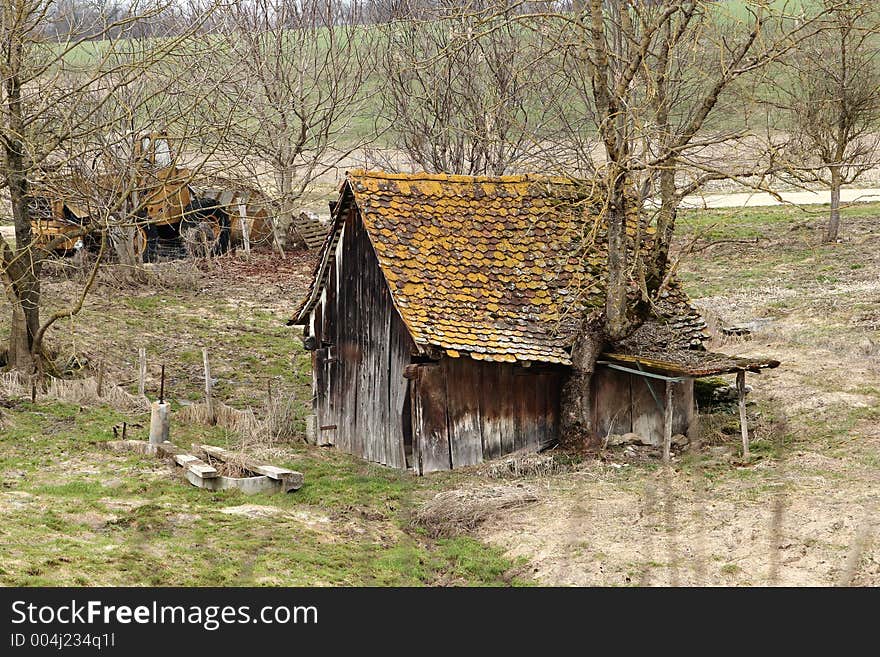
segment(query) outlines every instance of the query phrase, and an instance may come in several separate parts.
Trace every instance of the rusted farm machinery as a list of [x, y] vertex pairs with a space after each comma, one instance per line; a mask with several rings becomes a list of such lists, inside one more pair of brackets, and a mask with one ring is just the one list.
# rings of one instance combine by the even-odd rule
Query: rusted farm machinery
[[[117, 239], [119, 234], [127, 234], [136, 256], [146, 262], [197, 254], [219, 255], [240, 244], [247, 248], [270, 242], [274, 236], [270, 202], [261, 192], [228, 179], [196, 177], [190, 169], [177, 166], [170, 139], [163, 131], [144, 134], [134, 145], [135, 166], [126, 171], [105, 167], [110, 171], [89, 177], [73, 174], [46, 183], [33, 185], [31, 196], [31, 220], [37, 243], [52, 248], [57, 254], [69, 254], [81, 248], [93, 249], [100, 242], [101, 234], [109, 229], [111, 239]], [[112, 212], [114, 220], [106, 220], [107, 212]]]

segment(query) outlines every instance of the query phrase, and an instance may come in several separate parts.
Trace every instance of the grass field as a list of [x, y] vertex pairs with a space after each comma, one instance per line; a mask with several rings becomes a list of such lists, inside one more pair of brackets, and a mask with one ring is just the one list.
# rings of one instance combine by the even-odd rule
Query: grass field
[[[229, 405], [263, 412], [270, 382], [274, 398], [289, 400], [292, 411], [291, 437], [248, 447], [250, 454], [304, 472], [306, 485], [295, 494], [246, 496], [233, 492], [213, 493], [193, 488], [170, 466], [149, 457], [111, 451], [104, 446], [122, 420], [133, 425], [131, 437], [146, 438], [146, 415], [53, 400], [0, 397], [0, 584], [259, 585], [285, 584], [420, 585], [599, 584], [834, 584], [847, 574], [850, 554], [856, 554], [852, 582], [880, 584], [878, 547], [853, 552], [875, 517], [880, 470], [880, 277], [880, 204], [845, 209], [841, 244], [820, 245], [822, 216], [784, 208], [688, 212], [681, 217], [680, 247], [702, 235], [680, 266], [687, 287], [712, 324], [759, 321], [751, 337], [717, 341], [712, 347], [732, 354], [774, 356], [783, 362], [779, 369], [751, 378], [753, 405], [748, 406], [756, 460], [747, 466], [737, 462], [737, 416], [732, 408], [719, 408], [704, 417], [702, 447], [679, 454], [667, 472], [650, 453], [612, 450], [575, 457], [546, 456], [556, 464], [530, 474], [494, 476], [485, 467], [417, 478], [329, 450], [306, 446], [297, 437], [310, 401], [309, 364], [295, 329], [283, 325], [308, 283], [313, 255], [293, 254], [283, 261], [267, 254], [250, 263], [231, 258], [209, 273], [181, 263], [155, 270], [149, 287], [117, 284], [106, 271], [79, 318], [56, 327], [50, 340], [66, 357], [76, 353], [81, 363], [105, 362], [108, 377], [134, 391], [137, 347], [148, 351], [147, 396], [156, 397], [160, 364], [165, 363], [174, 410], [202, 395], [201, 348], [209, 348], [218, 396]], [[500, 484], [534, 489], [538, 501], [490, 519], [472, 531], [437, 540], [411, 522], [415, 510], [440, 490], [479, 490]], [[227, 430], [173, 421], [173, 440], [237, 446], [241, 439]], [[48, 307], [56, 307], [80, 288], [77, 278], [56, 273], [44, 286]]]
[[[132, 59], [145, 58], [151, 49], [161, 50], [164, 43], [175, 43], [175, 57], [184, 62], [208, 51], [214, 57], [222, 57], [222, 41], [209, 35], [197, 35], [194, 39], [177, 37], [165, 39], [98, 41], [85, 40], [80, 43], [44, 44], [48, 58], [63, 53], [62, 63], [71, 75], [93, 76], [95, 67], [117, 65]], [[392, 148], [399, 143], [393, 129], [393, 117], [382, 106], [383, 70], [377, 62], [373, 71], [367, 71], [361, 83], [365, 100], [354, 104], [355, 113], [347, 112], [345, 136], [336, 146], [341, 148], [366, 141], [377, 148]], [[721, 30], [729, 38], [733, 30], [750, 24], [756, 6], [761, 6], [764, 12], [795, 16], [805, 7], [815, 6], [818, 0], [774, 0], [770, 2], [757, 2], [753, 0], [733, 0], [711, 3], [714, 27], [703, 31]], [[752, 98], [738, 93], [723, 99], [706, 126], [707, 131], [738, 130], [744, 128], [743, 98]], [[379, 54], [389, 49], [383, 27], [364, 24], [355, 32], [351, 43], [336, 44], [345, 55], [363, 46]], [[591, 111], [583, 107], [560, 124], [560, 118], [540, 119], [540, 125], [528, 126], [536, 131], [535, 140], [557, 140], [559, 130], [570, 121], [589, 121]], [[530, 116], [538, 117], [546, 104], [546, 83], [530, 86], [530, 96], [522, 99], [523, 105], [530, 108]], [[568, 90], [562, 107], [577, 108], [585, 102], [580, 91]], [[768, 79], [779, 79], [790, 75], [787, 68], [779, 66], [764, 73]], [[773, 112], [774, 129], [785, 129], [785, 112]], [[686, 75], [694, 85], [701, 74], [699, 67], [692, 62]], [[175, 106], [159, 89], [153, 90], [161, 101], [156, 106]], [[516, 54], [525, 67], [538, 53], [536, 46], [535, 53]], [[673, 120], [678, 112], [688, 117], [692, 110], [685, 101], [681, 108], [673, 109]], [[300, 56], [295, 38], [290, 40], [292, 57]], [[267, 102], [256, 86], [254, 90], [257, 105]], [[696, 58], [710, 65], [713, 59], [708, 53]], [[531, 39], [531, 29], [522, 28], [522, 40]], [[693, 95], [697, 87], [686, 87], [685, 96]], [[715, 37], [708, 36], [708, 48], [714, 48]], [[187, 77], [192, 74], [182, 69], [175, 75]], [[180, 116], [175, 119], [185, 124], [190, 116]], [[189, 134], [193, 129], [182, 127], [181, 134]], [[517, 114], [510, 118], [516, 123], [523, 119]], [[561, 71], [566, 64], [560, 61], [555, 64]], [[246, 121], [246, 113], [238, 116], [237, 121]], [[266, 64], [270, 69], [274, 65], [270, 56]], [[144, 116], [143, 121], [154, 121], [155, 117]], [[429, 52], [424, 52], [427, 61], [434, 56]], [[55, 68], [50, 66], [48, 74], [56, 74]], [[321, 89], [318, 84], [313, 91], [317, 95]], [[758, 112], [757, 104], [752, 110], [752, 115]], [[541, 56], [553, 57], [552, 51]], [[319, 42], [318, 49], [327, 46]], [[339, 33], [337, 40], [345, 38]]]

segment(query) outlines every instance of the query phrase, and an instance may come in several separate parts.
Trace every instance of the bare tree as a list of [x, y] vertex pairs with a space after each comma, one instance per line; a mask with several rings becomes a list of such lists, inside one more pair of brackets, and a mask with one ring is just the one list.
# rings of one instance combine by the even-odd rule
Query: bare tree
[[527, 20], [513, 21], [520, 3], [494, 3], [488, 15], [480, 3], [454, 3], [431, 12], [422, 6], [407, 11], [405, 19], [383, 25], [382, 32], [387, 45], [382, 58], [384, 115], [390, 127], [391, 144], [406, 154], [415, 165], [429, 172], [500, 175], [524, 168], [535, 168], [536, 161], [546, 148], [555, 108], [548, 100], [564, 82], [553, 74], [551, 45], [543, 31], [532, 29]]
[[[648, 3], [631, 0], [591, 0], [574, 12], [544, 12], [544, 16], [558, 26], [559, 44], [566, 49], [566, 65], [577, 74], [568, 78], [587, 82], [589, 87], [581, 90], [582, 112], [592, 120], [580, 122], [586, 131], [594, 127], [601, 143], [602, 156], [595, 165], [604, 192], [603, 211], [607, 239], [606, 302], [599, 332], [596, 318], [587, 318], [573, 351], [574, 371], [565, 392], [563, 420], [569, 433], [582, 436], [590, 427], [589, 390], [591, 375], [603, 342], [617, 342], [631, 333], [643, 320], [667, 277], [669, 245], [673, 236], [676, 210], [685, 191], [697, 189], [709, 180], [733, 175], [728, 168], [707, 165], [698, 155], [710, 145], [731, 139], [738, 131], [719, 130], [711, 123], [737, 81], [771, 63], [794, 46], [813, 26], [813, 18], [806, 16], [796, 23], [787, 21], [787, 3], [744, 2], [739, 16], [729, 14], [724, 4], [697, 0], [660, 0]], [[644, 214], [647, 184], [660, 179], [661, 211], [657, 214], [655, 239], [643, 241], [639, 223], [632, 220]], [[697, 172], [682, 184], [680, 175], [687, 165]]]
[[[120, 174], [107, 159], [133, 158], [131, 132], [138, 123], [173, 119], [173, 115], [150, 105], [160, 91], [142, 95], [135, 105], [126, 102], [133, 84], [158, 74], [158, 64], [169, 59], [190, 33], [183, 29], [178, 37], [138, 41], [130, 37], [128, 27], [154, 14], [167, 12], [168, 6], [151, 0], [144, 4], [130, 3], [123, 17], [105, 20], [106, 38], [59, 36], [50, 36], [41, 30], [45, 18], [55, 8], [53, 0], [14, 0], [3, 4], [0, 73], [3, 87], [0, 96], [0, 182], [8, 191], [15, 231], [14, 245], [0, 237], [0, 274], [11, 309], [12, 322], [6, 360], [9, 366], [27, 374], [42, 373], [47, 365], [43, 345], [47, 330], [58, 320], [78, 313], [94, 277], [90, 277], [85, 290], [67, 307], [41, 319], [41, 275], [44, 260], [60, 246], [91, 234], [106, 236], [114, 226], [131, 226], [139, 223], [138, 208], [126, 205], [143, 181]], [[89, 220], [76, 229], [48, 238], [35, 228], [39, 199], [63, 199], [83, 206]], [[101, 255], [105, 253], [104, 238], [99, 238]], [[142, 195], [141, 206], [150, 201]]]
[[215, 146], [218, 153], [247, 154], [246, 173], [252, 183], [266, 187], [263, 173], [270, 173], [274, 183], [273, 197], [278, 215], [284, 223], [292, 221], [297, 202], [314, 182], [375, 136], [370, 99], [375, 82], [372, 78], [375, 32], [358, 25], [350, 5], [332, 0], [231, 0], [215, 14], [210, 50], [193, 53], [204, 78], [215, 76], [226, 81], [209, 104], [202, 107], [204, 124], [217, 123], [216, 113], [231, 116], [231, 128]]
[[880, 16], [875, 3], [864, 0], [824, 0], [825, 15], [818, 25], [822, 28], [804, 42], [785, 62], [783, 73], [776, 77], [774, 106], [787, 112], [791, 137], [788, 154], [789, 170], [799, 180], [820, 181], [830, 190], [830, 215], [824, 237], [826, 242], [836, 241], [839, 233], [841, 187], [852, 183], [875, 165], [880, 147]]

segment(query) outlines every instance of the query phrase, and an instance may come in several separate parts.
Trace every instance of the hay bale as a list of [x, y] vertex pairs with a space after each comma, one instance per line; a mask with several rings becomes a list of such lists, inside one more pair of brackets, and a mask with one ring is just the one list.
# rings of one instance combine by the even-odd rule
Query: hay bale
[[539, 499], [536, 490], [532, 487], [520, 485], [497, 485], [447, 491], [438, 494], [419, 508], [415, 513], [412, 520], [413, 525], [424, 528], [432, 538], [447, 537], [472, 531], [482, 523], [499, 515], [503, 511], [521, 507], [534, 503]]

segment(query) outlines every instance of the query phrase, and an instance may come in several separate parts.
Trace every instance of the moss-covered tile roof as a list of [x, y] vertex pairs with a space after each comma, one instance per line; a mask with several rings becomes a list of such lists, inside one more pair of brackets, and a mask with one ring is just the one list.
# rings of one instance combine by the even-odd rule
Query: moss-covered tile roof
[[[389, 287], [394, 304], [417, 345], [437, 347], [453, 357], [463, 356], [494, 361], [531, 361], [570, 364], [570, 347], [584, 312], [603, 309], [605, 298], [606, 226], [601, 217], [601, 194], [584, 182], [532, 175], [484, 177], [351, 171], [343, 185], [340, 205], [354, 203], [359, 211]], [[653, 321], [675, 327], [673, 348], [687, 348], [702, 344], [704, 323], [676, 282], [657, 304]], [[328, 236], [309, 297], [301, 306], [293, 323], [303, 323], [319, 295], [326, 273], [325, 265], [343, 214], [339, 212], [335, 230]], [[651, 232], [635, 219], [630, 222], [630, 235], [642, 230], [640, 244], [650, 239]]]

